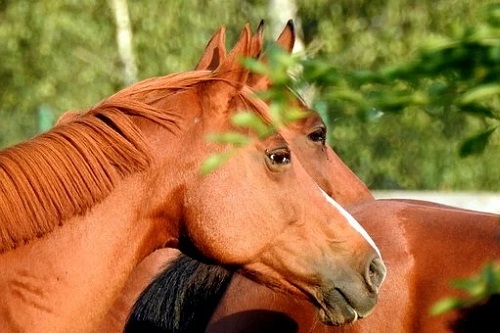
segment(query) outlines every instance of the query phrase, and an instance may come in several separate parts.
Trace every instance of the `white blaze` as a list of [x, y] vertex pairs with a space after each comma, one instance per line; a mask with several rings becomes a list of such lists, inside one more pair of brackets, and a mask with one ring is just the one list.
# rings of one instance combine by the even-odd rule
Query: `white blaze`
[[328, 202], [332, 205], [345, 217], [348, 222], [356, 231], [360, 233], [367, 242], [372, 246], [381, 259], [381, 254], [378, 248], [375, 243], [366, 231], [353, 216], [348, 213], [345, 209], [332, 198], [327, 194], [320, 188], [321, 191]]

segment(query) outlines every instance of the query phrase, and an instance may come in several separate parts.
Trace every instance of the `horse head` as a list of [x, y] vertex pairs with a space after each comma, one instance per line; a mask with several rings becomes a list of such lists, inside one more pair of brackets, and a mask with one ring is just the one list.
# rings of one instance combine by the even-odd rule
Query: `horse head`
[[[317, 307], [324, 322], [335, 324], [353, 321], [370, 313], [376, 303], [378, 290], [385, 275], [385, 269], [375, 244], [357, 222], [330, 196], [335, 194], [336, 187], [329, 184], [320, 170], [312, 178], [308, 171], [318, 168], [320, 161], [314, 157], [321, 154], [323, 160], [336, 157], [325, 145], [326, 130], [319, 117], [310, 117], [295, 126], [312, 130], [307, 140], [299, 139], [293, 127], [280, 129], [264, 139], [249, 129], [236, 128], [231, 121], [231, 116], [240, 109], [255, 112], [265, 123], [271, 119], [268, 105], [253, 93], [270, 85], [268, 78], [250, 73], [240, 62], [243, 57], [262, 57], [262, 29], [253, 38], [247, 25], [232, 51], [227, 56], [223, 45], [224, 29], [220, 30], [212, 40], [196, 71], [145, 80], [117, 93], [90, 110], [88, 114], [102, 120], [124, 137], [129, 133], [122, 128], [120, 113], [128, 115], [126, 125], [138, 129], [149, 153], [149, 167], [140, 174], [143, 186], [138, 190], [137, 220], [151, 226], [153, 241], [158, 246], [175, 246], [201, 260], [218, 263], [242, 273], [263, 284], [310, 299]], [[239, 149], [223, 164], [207, 175], [199, 174], [199, 167], [210, 153], [226, 153], [231, 146], [207, 141], [205, 136], [213, 132], [240, 132], [248, 137], [248, 143]], [[288, 50], [293, 44], [293, 27], [290, 23], [278, 41]], [[309, 148], [300, 160], [296, 156], [314, 144], [314, 152]]]

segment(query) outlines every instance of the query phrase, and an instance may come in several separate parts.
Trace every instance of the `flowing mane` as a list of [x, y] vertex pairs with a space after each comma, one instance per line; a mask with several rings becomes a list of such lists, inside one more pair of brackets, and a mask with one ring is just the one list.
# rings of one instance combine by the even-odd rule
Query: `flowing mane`
[[131, 174], [145, 170], [148, 166], [151, 159], [147, 145], [142, 134], [134, 122], [134, 117], [142, 117], [161, 125], [171, 132], [175, 132], [182, 115], [163, 105], [159, 108], [154, 106], [156, 102], [171, 96], [180, 90], [188, 89], [210, 77], [207, 72], [198, 71], [165, 76], [142, 81], [123, 90], [104, 100], [69, 123], [58, 126], [30, 140], [0, 151], [0, 253], [25, 243], [36, 237], [41, 237], [50, 232], [64, 221], [75, 215], [84, 214], [93, 206], [104, 199], [121, 179]]
[[147, 168], [151, 160], [145, 140], [134, 119], [141, 117], [156, 123], [174, 134], [180, 127], [179, 122], [183, 116], [179, 101], [171, 102], [170, 98], [180, 92], [196, 88], [199, 97], [218, 98], [211, 95], [225, 96], [227, 107], [234, 106], [233, 101], [239, 101], [245, 108], [253, 110], [267, 121], [264, 102], [253, 97], [250, 89], [243, 85], [250, 71], [241, 67], [236, 57], [256, 57], [261, 47], [250, 40], [250, 27], [246, 26], [239, 43], [228, 57], [214, 71], [198, 70], [147, 79], [132, 85], [114, 94], [75, 119], [33, 139], [0, 152], [0, 253], [48, 233], [74, 215], [84, 214], [93, 206], [104, 199], [122, 178]]

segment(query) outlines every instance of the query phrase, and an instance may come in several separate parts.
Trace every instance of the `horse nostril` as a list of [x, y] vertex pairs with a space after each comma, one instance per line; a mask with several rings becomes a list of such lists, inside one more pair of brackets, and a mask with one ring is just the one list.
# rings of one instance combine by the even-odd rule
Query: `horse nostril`
[[377, 292], [384, 279], [386, 274], [386, 270], [385, 266], [380, 258], [376, 257], [376, 258], [372, 259], [367, 266], [365, 274], [365, 279], [369, 286], [373, 292]]

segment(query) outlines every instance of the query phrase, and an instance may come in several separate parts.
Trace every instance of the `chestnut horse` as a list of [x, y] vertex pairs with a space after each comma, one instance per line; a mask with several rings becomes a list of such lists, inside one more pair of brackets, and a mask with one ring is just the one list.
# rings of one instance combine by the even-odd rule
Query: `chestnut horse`
[[[460, 313], [454, 312], [434, 317], [428, 314], [430, 306], [443, 297], [458, 294], [449, 284], [451, 280], [461, 277], [467, 277], [477, 272], [486, 261], [500, 259], [499, 226], [500, 219], [498, 215], [469, 211], [422, 201], [402, 200], [375, 200], [364, 184], [344, 166], [331, 149], [325, 147], [325, 151], [331, 151], [329, 159], [323, 160], [317, 155], [318, 160], [329, 173], [325, 183], [328, 188], [349, 189], [350, 184], [360, 191], [353, 197], [349, 191], [335, 193], [335, 199], [350, 206], [350, 210], [371, 234], [380, 246], [389, 270], [386, 283], [382, 289], [379, 302], [372, 315], [351, 325], [332, 327], [318, 322], [316, 316], [303, 300], [274, 292], [264, 286], [260, 286], [237, 274], [231, 280], [232, 272], [216, 266], [205, 265], [183, 257], [177, 260], [170, 269], [165, 270], [146, 290], [136, 304], [127, 327], [126, 332], [202, 332], [229, 283], [231, 284], [207, 328], [208, 332], [441, 332], [447, 332]], [[139, 288], [145, 286], [144, 281], [158, 271], [162, 258], [153, 258], [147, 262], [137, 285], [127, 292], [136, 293]], [[312, 164], [307, 170], [315, 177], [315, 168]], [[338, 174], [343, 182], [338, 182]]]
[[[362, 198], [366, 200], [373, 200], [372, 195], [361, 181], [351, 181], [357, 178], [326, 145], [326, 126], [318, 115], [310, 110], [303, 119], [288, 125], [287, 139], [291, 144], [306, 169], [319, 186], [328, 194], [343, 205]], [[150, 281], [152, 276], [160, 270], [164, 263], [177, 256], [178, 252], [170, 250], [159, 250], [150, 256], [135, 270], [127, 285], [103, 322], [99, 331], [114, 332], [122, 330], [133, 303], [138, 295]], [[219, 62], [226, 57], [224, 45], [224, 37], [225, 29], [221, 28], [210, 41], [196, 69], [208, 69], [212, 66], [217, 67]], [[278, 39], [278, 44], [290, 52], [293, 46], [294, 34], [292, 22], [290, 21]], [[255, 90], [265, 89], [269, 84], [267, 77], [255, 74], [250, 74], [247, 83]], [[253, 38], [254, 42], [258, 44], [262, 43], [263, 25], [260, 25], [257, 33]], [[335, 182], [330, 181], [332, 173], [336, 173]], [[303, 103], [296, 106], [304, 107]]]
[[[481, 331], [480, 327], [498, 327], [497, 317], [489, 315], [499, 308], [498, 295], [483, 311], [490, 311], [481, 316], [482, 326], [475, 326], [475, 330], [468, 330], [470, 324], [460, 311], [454, 311], [438, 316], [431, 316], [429, 311], [433, 304], [444, 297], [462, 295], [449, 285], [451, 281], [458, 278], [467, 278], [477, 273], [487, 261], [500, 261], [499, 225], [500, 219], [498, 215], [463, 210], [439, 205], [431, 205], [419, 201], [377, 200], [352, 206], [349, 210], [374, 238], [383, 254], [388, 270], [386, 283], [380, 292], [379, 303], [370, 316], [350, 325], [329, 327], [318, 322], [315, 315], [300, 300], [270, 291], [255, 284], [236, 274], [211, 320], [205, 332], [322, 332], [422, 332], [426, 333], [443, 332], [470, 332]], [[182, 296], [182, 284], [177, 284], [177, 292]], [[193, 309], [186, 306], [185, 311], [192, 314]]]
[[285, 138], [287, 128], [264, 139], [247, 130], [250, 142], [224, 164], [208, 175], [199, 174], [199, 166], [209, 153], [222, 152], [229, 148], [225, 145], [207, 142], [204, 137], [209, 133], [236, 130], [229, 119], [239, 109], [251, 110], [267, 121], [271, 118], [267, 105], [256, 97], [247, 85], [248, 71], [240, 65], [239, 58], [256, 56], [260, 51], [246, 26], [232, 52], [212, 71], [195, 71], [144, 80], [106, 99], [88, 111], [33, 139], [0, 152], [0, 319], [0, 332], [89, 332], [95, 330], [106, 314], [133, 270], [141, 260], [158, 248], [176, 247], [199, 259], [227, 266], [256, 280], [313, 301], [325, 321], [349, 322], [372, 311], [385, 270], [377, 248], [361, 226], [337, 203], [325, 194], [310, 177], [296, 158]]

